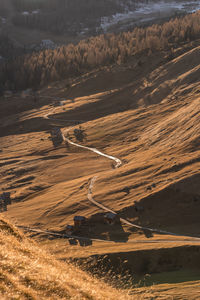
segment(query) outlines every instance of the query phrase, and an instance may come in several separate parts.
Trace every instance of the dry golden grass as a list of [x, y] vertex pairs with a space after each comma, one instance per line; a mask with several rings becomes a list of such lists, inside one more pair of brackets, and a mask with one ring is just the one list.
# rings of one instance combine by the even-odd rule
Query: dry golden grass
[[[87, 197], [88, 182], [91, 177], [98, 173], [99, 177], [94, 188], [95, 199], [134, 221], [146, 226], [154, 227], [185, 234], [197, 234], [199, 210], [199, 202], [189, 206], [199, 192], [198, 184], [199, 176], [199, 102], [199, 67], [200, 47], [198, 46], [171, 61], [164, 61], [163, 54], [158, 58], [154, 56], [149, 64], [149, 58], [142, 57], [143, 67], [137, 67], [134, 58], [131, 65], [116, 66], [83, 76], [75, 81], [70, 93], [65, 88], [65, 84], [61, 82], [51, 88], [42, 90], [41, 95], [53, 97], [61, 97], [66, 99], [66, 105], [59, 107], [54, 111], [45, 101], [52, 102], [52, 98], [40, 99], [41, 110], [27, 108], [27, 112], [19, 114], [16, 119], [14, 110], [8, 120], [3, 119], [4, 127], [9, 119], [10, 125], [5, 129], [14, 133], [0, 138], [3, 151], [0, 155], [2, 163], [2, 179], [0, 186], [12, 192], [12, 199], [17, 200], [24, 199], [23, 203], [17, 201], [9, 207], [8, 216], [14, 218], [18, 223], [48, 229], [62, 229], [67, 224], [72, 222], [74, 214], [78, 212], [89, 217], [100, 210], [88, 202]], [[87, 134], [87, 139], [83, 144], [98, 148], [123, 160], [123, 166], [117, 170], [112, 170], [110, 161], [93, 153], [70, 146], [68, 149], [64, 146], [54, 150], [45, 128], [49, 129], [51, 124], [41, 118], [50, 110], [55, 117], [66, 119], [87, 119], [83, 126]], [[146, 211], [138, 216], [135, 212], [133, 207], [135, 201], [141, 201]], [[29, 99], [16, 99], [12, 104], [25, 109]], [[13, 109], [8, 101], [2, 108], [6, 113]], [[129, 188], [130, 193], [126, 194], [123, 188]], [[39, 126], [40, 133], [35, 132], [38, 128], [34, 126]], [[147, 187], [155, 185], [150, 191]], [[20, 126], [24, 127], [20, 133]], [[69, 134], [73, 136], [73, 129]], [[3, 126], [2, 133], [6, 132]]]
[[[20, 224], [51, 230], [63, 230], [67, 224], [72, 224], [74, 215], [79, 214], [89, 217], [101, 210], [89, 202], [87, 198], [89, 180], [95, 175], [99, 176], [93, 190], [95, 199], [116, 211], [123, 217], [141, 225], [189, 235], [198, 235], [200, 202], [198, 196], [200, 192], [199, 179], [200, 161], [199, 138], [200, 130], [199, 115], [200, 109], [199, 70], [200, 46], [170, 61], [164, 61], [163, 57], [142, 58], [143, 68], [136, 66], [136, 61], [132, 61], [132, 69], [129, 65], [115, 66], [78, 79], [69, 91], [65, 89], [66, 83], [61, 82], [42, 90], [41, 94], [51, 97], [39, 100], [38, 108], [33, 108], [31, 100], [18, 98], [2, 103], [2, 116], [9, 114], [9, 118], [2, 117], [0, 131], [1, 135], [0, 140], [2, 151], [0, 155], [2, 173], [0, 187], [12, 192], [13, 203], [8, 209], [7, 216]], [[80, 234], [91, 237], [106, 238], [114, 241], [102, 243], [94, 242], [92, 246], [84, 247], [67, 245], [66, 240], [48, 241], [46, 245], [58, 258], [85, 257], [96, 255], [127, 253], [136, 250], [170, 248], [186, 244], [178, 239], [168, 244], [163, 241], [167, 236], [161, 237], [157, 235], [147, 240], [145, 236], [131, 231], [126, 225], [120, 234], [115, 227], [110, 228], [97, 224], [89, 230]], [[50, 110], [55, 117], [66, 119], [86, 119], [82, 127], [86, 130], [87, 138], [83, 145], [93, 146], [106, 153], [120, 158], [123, 162], [123, 166], [116, 170], [111, 168], [111, 161], [87, 151], [71, 146], [67, 149], [64, 145], [54, 150], [48, 137], [51, 124], [48, 120], [43, 120], [43, 116]], [[141, 299], [158, 297], [160, 292], [164, 299], [172, 299], [174, 287], [170, 287], [136, 291]], [[58, 265], [66, 282], [69, 281], [64, 269], [71, 275], [74, 267], [43, 259], [46, 254], [40, 256], [43, 264], [54, 281], [56, 275], [49, 270]], [[185, 299], [180, 296], [190, 295], [192, 299], [197, 299], [188, 282], [183, 293], [184, 286], [177, 285], [177, 299]], [[51, 103], [53, 95], [66, 99], [66, 105], [52, 111]], [[134, 208], [134, 201], [139, 201], [145, 211], [139, 215]], [[102, 290], [99, 296], [112, 299], [112, 288], [110, 294], [104, 295]], [[127, 241], [122, 243], [114, 242], [120, 238], [121, 233], [121, 238], [127, 237]], [[38, 286], [46, 281], [36, 276]], [[120, 293], [114, 290], [113, 299], [117, 299]], [[30, 273], [38, 269], [32, 263]], [[37, 247], [26, 241], [22, 244]], [[159, 244], [153, 243], [156, 239], [161, 240]], [[30, 284], [31, 293], [36, 293]], [[61, 123], [62, 127], [67, 127], [67, 123]], [[41, 278], [46, 276], [43, 269]], [[13, 239], [19, 244], [18, 239], [8, 236]], [[78, 297], [83, 297], [80, 290]], [[15, 104], [18, 115], [13, 108]], [[69, 134], [73, 137], [73, 129]], [[85, 273], [77, 271], [77, 275]], [[84, 291], [88, 291], [83, 283]], [[169, 290], [165, 296], [165, 288]], [[21, 284], [20, 277], [16, 280]], [[40, 248], [39, 253], [45, 253]], [[128, 194], [125, 189], [130, 189]], [[136, 238], [140, 243], [135, 243]], [[187, 245], [192, 244], [189, 240]]]
[[5, 219], [1, 218], [0, 221], [0, 298], [3, 299], [114, 299], [128, 299], [130, 298], [126, 292], [114, 289], [108, 286], [104, 283], [85, 273], [71, 264], [63, 263], [56, 261], [50, 254], [39, 248], [36, 244], [28, 239]]

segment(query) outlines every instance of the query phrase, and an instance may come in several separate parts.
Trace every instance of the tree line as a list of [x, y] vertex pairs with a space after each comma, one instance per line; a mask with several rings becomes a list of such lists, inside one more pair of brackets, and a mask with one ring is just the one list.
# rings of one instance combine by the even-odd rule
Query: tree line
[[169, 49], [176, 44], [194, 40], [200, 38], [200, 12], [199, 12], [180, 18], [173, 19], [161, 25], [155, 25], [145, 28], [136, 28], [132, 31], [118, 34], [105, 34], [80, 41], [76, 46], [72, 44], [65, 46], [61, 46], [54, 50], [45, 50], [24, 55], [7, 61], [0, 65], [0, 82], [4, 89], [21, 90], [31, 87], [35, 89], [54, 81], [71, 78], [79, 75], [99, 67], [117, 63], [119, 64], [125, 62], [136, 53], [146, 50], [149, 52], [161, 51], [163, 49]]

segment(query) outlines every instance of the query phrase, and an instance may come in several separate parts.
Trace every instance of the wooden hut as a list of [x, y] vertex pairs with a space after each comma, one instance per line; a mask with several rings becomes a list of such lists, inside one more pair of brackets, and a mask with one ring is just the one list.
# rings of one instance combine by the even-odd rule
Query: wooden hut
[[119, 223], [119, 217], [118, 215], [111, 212], [109, 212], [105, 214], [104, 219], [106, 223], [110, 225], [115, 225], [113, 224]]
[[86, 223], [86, 218], [83, 216], [75, 216], [74, 219], [74, 227], [77, 228], [81, 226]]
[[73, 234], [74, 230], [74, 226], [70, 225], [67, 225], [66, 228], [66, 234], [71, 235]]

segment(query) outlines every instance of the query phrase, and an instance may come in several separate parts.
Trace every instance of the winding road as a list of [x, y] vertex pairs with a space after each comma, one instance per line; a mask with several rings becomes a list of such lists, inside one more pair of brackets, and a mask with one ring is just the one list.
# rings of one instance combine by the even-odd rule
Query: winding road
[[[158, 229], [140, 226], [129, 221], [123, 218], [120, 218], [120, 221], [125, 224], [135, 228], [152, 232], [166, 235], [186, 238], [193, 241], [194, 242], [200, 242], [200, 237], [187, 236], [187, 235], [173, 233]], [[122, 162], [120, 159], [110, 155], [108, 155], [102, 152], [95, 148], [90, 147], [81, 145], [76, 143], [72, 141], [64, 135], [68, 132], [68, 131], [74, 127], [74, 125], [66, 130], [62, 133], [63, 139], [63, 140], [72, 145], [83, 149], [91, 151], [99, 155], [107, 158], [114, 161], [115, 163], [115, 168], [120, 168], [118, 167], [122, 166]], [[87, 196], [89, 201], [95, 205], [103, 210], [103, 211], [110, 212], [117, 215], [117, 213], [109, 208], [100, 203], [95, 200], [94, 201], [93, 192], [93, 188], [98, 176], [94, 176], [91, 180], [90, 183]], [[71, 122], [78, 123], [76, 122], [82, 123], [85, 121], [77, 120], [69, 120], [57, 119], [49, 116], [54, 114], [56, 109], [53, 109], [48, 113], [44, 115], [44, 118], [49, 120], [56, 121], [68, 122], [73, 123]], [[174, 242], [174, 240], [169, 240], [165, 240], [165, 242]], [[179, 240], [175, 240], [177, 242], [182, 242]], [[186, 240], [182, 240], [183, 243]], [[104, 241], [106, 240], [102, 240], [100, 241]]]

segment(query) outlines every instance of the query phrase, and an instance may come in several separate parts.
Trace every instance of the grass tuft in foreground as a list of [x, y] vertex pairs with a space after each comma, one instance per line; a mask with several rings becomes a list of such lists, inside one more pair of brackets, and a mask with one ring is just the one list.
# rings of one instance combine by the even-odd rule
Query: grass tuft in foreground
[[28, 239], [6, 220], [1, 217], [0, 220], [0, 298], [3, 299], [129, 299], [130, 296], [123, 291], [117, 290], [107, 285], [103, 282], [95, 278], [76, 267], [71, 264], [62, 263], [56, 260], [49, 254], [42, 249], [34, 242]]

